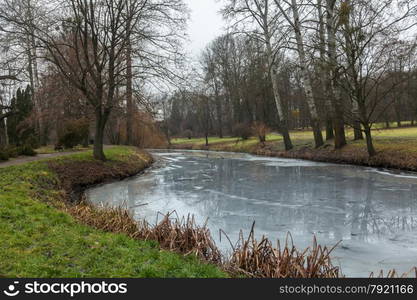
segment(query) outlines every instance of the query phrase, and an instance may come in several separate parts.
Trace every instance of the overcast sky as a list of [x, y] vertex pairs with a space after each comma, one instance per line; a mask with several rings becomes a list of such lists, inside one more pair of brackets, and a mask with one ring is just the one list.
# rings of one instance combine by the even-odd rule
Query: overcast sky
[[188, 26], [188, 31], [190, 42], [187, 48], [196, 59], [209, 42], [222, 33], [225, 26], [225, 23], [218, 11], [223, 7], [217, 0], [185, 0], [190, 10], [191, 16]]

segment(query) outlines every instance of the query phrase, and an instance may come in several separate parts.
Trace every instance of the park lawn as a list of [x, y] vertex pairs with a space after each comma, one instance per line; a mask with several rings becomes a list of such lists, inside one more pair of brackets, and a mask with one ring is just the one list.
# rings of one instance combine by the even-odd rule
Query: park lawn
[[[417, 127], [402, 127], [404, 128], [381, 129], [375, 129], [373, 132], [374, 143], [377, 150], [386, 150], [412, 152], [417, 152]], [[212, 136], [209, 140], [210, 149], [219, 151], [223, 150], [241, 152], [249, 152], [259, 145], [258, 139], [253, 137], [245, 141], [239, 140], [237, 137], [231, 138], [230, 137], [222, 139]], [[311, 131], [292, 131], [291, 137], [296, 150], [304, 147], [314, 148], [314, 142], [313, 135]], [[173, 139], [172, 143], [177, 149], [184, 145], [188, 148], [199, 149], [205, 146], [205, 139]], [[275, 151], [280, 151], [284, 150], [284, 146], [282, 138], [279, 134], [272, 133], [267, 136], [267, 143], [273, 143]], [[347, 152], [351, 148], [366, 147], [365, 141], [353, 141], [353, 130], [347, 130], [347, 139], [351, 147], [347, 147]], [[333, 143], [328, 140], [327, 145]], [[325, 131], [322, 135], [325, 136]]]
[[[38, 278], [67, 277], [165, 277], [225, 277], [226, 275], [216, 267], [202, 262], [193, 257], [185, 257], [181, 255], [161, 250], [156, 242], [139, 241], [122, 234], [107, 233], [81, 224], [65, 212], [62, 191], [58, 189], [58, 177], [48, 166], [48, 160], [29, 163], [19, 166], [8, 167], [0, 170], [0, 259], [0, 277], [34, 277]], [[105, 150], [109, 161], [103, 164], [110, 165], [126, 161], [135, 150], [127, 147], [116, 147]], [[77, 162], [81, 169], [83, 161], [92, 161], [91, 151], [53, 159], [62, 162], [70, 161]]]
[[[37, 149], [36, 150], [37, 154], [50, 154], [62, 152], [62, 151], [60, 151], [55, 150], [55, 146], [53, 145], [46, 145], [48, 146], [43, 146]], [[69, 149], [63, 150], [63, 151], [68, 152], [74, 152], [90, 150], [91, 148], [90, 146], [86, 148], [87, 147], [80, 146], [76, 146], [75, 148]]]
[[205, 142], [200, 139], [190, 139], [192, 140], [177, 139], [172, 141], [172, 148], [177, 149], [202, 150], [224, 151], [231, 152], [240, 152], [268, 156], [311, 160], [316, 161], [360, 165], [381, 168], [388, 168], [405, 170], [410, 171], [417, 171], [417, 127], [403, 127], [399, 128], [393, 127], [389, 129], [379, 129], [378, 126], [373, 131], [373, 135], [374, 145], [377, 151], [377, 155], [372, 157], [368, 156], [365, 140], [353, 141], [353, 130], [350, 129], [346, 131], [347, 135], [348, 145], [340, 150], [334, 150], [333, 141], [326, 141], [325, 146], [315, 149], [313, 134], [310, 130], [300, 131], [293, 131], [290, 133], [294, 147], [291, 151], [285, 151], [283, 140], [279, 134], [274, 133], [267, 135], [267, 142], [264, 144], [259, 143], [258, 139], [254, 137], [244, 141], [234, 138], [228, 138], [223, 140], [223, 142], [219, 142], [219, 138], [212, 138], [216, 143], [210, 143], [208, 148], [205, 146]]

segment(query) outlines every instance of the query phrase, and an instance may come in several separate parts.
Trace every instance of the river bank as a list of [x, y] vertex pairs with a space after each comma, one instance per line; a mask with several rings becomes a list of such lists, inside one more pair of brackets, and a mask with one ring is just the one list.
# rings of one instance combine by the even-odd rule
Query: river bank
[[340, 150], [334, 150], [332, 141], [327, 141], [325, 145], [319, 149], [315, 149], [313, 145], [312, 135], [309, 131], [292, 133], [295, 147], [290, 151], [284, 151], [281, 137], [277, 135], [269, 135], [266, 143], [262, 144], [255, 138], [244, 141], [233, 138], [213, 138], [209, 140], [209, 146], [207, 147], [203, 139], [181, 139], [173, 140], [171, 149], [222, 151], [225, 152], [240, 152], [263, 156], [308, 160], [322, 162], [357, 165], [370, 167], [392, 169], [417, 172], [417, 129], [413, 127], [396, 129], [375, 131], [374, 136], [377, 155], [371, 158], [368, 155], [363, 141], [349, 141], [349, 144]]
[[0, 234], [2, 242], [0, 246], [0, 277], [32, 277], [37, 278], [60, 277], [215, 277], [224, 277], [225, 273], [215, 266], [204, 263], [196, 258], [162, 250], [156, 242], [139, 240], [129, 235], [129, 228], [136, 225], [125, 212], [121, 220], [121, 211], [97, 209], [83, 203], [78, 203], [83, 191], [90, 186], [136, 175], [151, 164], [153, 158], [145, 152], [126, 147], [114, 147], [105, 151], [110, 161], [104, 162], [93, 161], [91, 152], [79, 153], [62, 157], [28, 163], [16, 166], [11, 166], [0, 169]]
[[[373, 272], [384, 270], [384, 274], [394, 269], [401, 274], [406, 273], [415, 265], [415, 241], [412, 237], [416, 231], [415, 213], [416, 208], [417, 176], [348, 165], [339, 165], [301, 160], [262, 157], [245, 154], [222, 152], [153, 150], [152, 155], [162, 162], [160, 168], [155, 168], [143, 176], [90, 189], [87, 194], [87, 200], [97, 205], [128, 206], [136, 220], [155, 220], [156, 214], [174, 212], [180, 218], [192, 215], [198, 224], [206, 224], [218, 249], [226, 256], [224, 261], [229, 262], [229, 254], [233, 252], [237, 257], [251, 257], [241, 252], [235, 245], [242, 236], [246, 238], [251, 233], [251, 227], [255, 221], [254, 237], [259, 241], [266, 235], [277, 248], [275, 241], [279, 240], [284, 245], [290, 231], [292, 244], [300, 251], [312, 246], [315, 236], [319, 245], [330, 247], [338, 245], [331, 254], [332, 261], [343, 270], [343, 275], [354, 277], [366, 277]], [[269, 277], [269, 273], [263, 274], [261, 270], [245, 269], [248, 273]], [[252, 253], [256, 253], [259, 248], [254, 245]], [[267, 265], [272, 271], [276, 264]], [[243, 264], [246, 268], [252, 264]]]
[[[199, 226], [193, 219], [178, 220], [166, 217], [156, 225], [136, 221], [123, 207], [113, 209], [89, 205], [81, 198], [84, 190], [96, 185], [120, 180], [140, 173], [152, 163], [152, 157], [146, 152], [126, 147], [106, 148], [107, 163], [93, 160], [91, 152], [86, 152], [4, 168], [0, 170], [0, 237], [3, 242], [0, 246], [0, 277], [29, 277], [42, 278], [59, 277], [72, 278], [107, 277], [218, 278], [234, 276], [243, 276], [263, 278], [278, 277], [338, 277], [343, 276], [337, 266], [333, 266], [330, 259], [331, 251], [315, 244], [307, 250], [298, 252], [294, 247], [280, 248], [282, 253], [276, 257], [273, 243], [266, 239], [255, 241], [252, 233], [247, 240], [242, 238], [232, 256], [227, 258], [221, 258], [207, 228]], [[315, 262], [307, 266], [306, 261]]]

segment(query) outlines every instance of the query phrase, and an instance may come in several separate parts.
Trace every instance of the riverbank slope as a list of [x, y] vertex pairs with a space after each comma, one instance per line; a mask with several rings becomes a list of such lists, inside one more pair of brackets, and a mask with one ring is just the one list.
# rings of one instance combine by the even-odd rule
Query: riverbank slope
[[[32, 277], [36, 278], [61, 277], [225, 277], [224, 273], [214, 266], [206, 264], [192, 257], [188, 257], [162, 250], [156, 242], [146, 242], [135, 239], [124, 233], [125, 226], [134, 226], [130, 219], [118, 220], [118, 224], [113, 223], [111, 212], [106, 215], [83, 204], [76, 205], [83, 190], [92, 185], [125, 178], [137, 174], [150, 165], [152, 158], [145, 152], [127, 147], [116, 147], [106, 150], [107, 162], [94, 161], [90, 151], [57, 158], [53, 158], [0, 169], [0, 236], [2, 242], [0, 246], [0, 277]], [[99, 215], [107, 220], [106, 227], [93, 225], [91, 218]]]
[[245, 141], [239, 140], [236, 138], [210, 138], [208, 148], [205, 144], [205, 139], [173, 139], [171, 148], [175, 149], [196, 150], [204, 150], [234, 152], [241, 152], [264, 156], [310, 160], [315, 161], [358, 165], [381, 168], [397, 169], [407, 171], [417, 171], [417, 127], [409, 127], [407, 128], [398, 128], [379, 130], [374, 131], [374, 140], [375, 146], [378, 152], [376, 156], [369, 158], [366, 149], [365, 141], [352, 141], [352, 132], [348, 131], [349, 145], [340, 150], [334, 150], [332, 141], [327, 141], [325, 145], [318, 149], [314, 148], [313, 134], [309, 131], [304, 131], [292, 132], [291, 134], [295, 148], [290, 151], [285, 151], [282, 139], [278, 134], [271, 134], [267, 136], [267, 141], [264, 145], [255, 138], [251, 138]]

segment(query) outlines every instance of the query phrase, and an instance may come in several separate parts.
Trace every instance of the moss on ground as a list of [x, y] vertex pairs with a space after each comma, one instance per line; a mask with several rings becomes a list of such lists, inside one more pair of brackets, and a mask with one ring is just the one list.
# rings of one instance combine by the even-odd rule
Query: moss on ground
[[[202, 262], [192, 257], [185, 257], [181, 255], [161, 250], [156, 242], [137, 241], [123, 234], [107, 233], [84, 225], [78, 222], [63, 209], [65, 205], [62, 201], [64, 193], [59, 187], [65, 188], [65, 176], [56, 173], [56, 169], [50, 168], [51, 164], [63, 166], [68, 163], [76, 164], [85, 174], [89, 174], [83, 167], [83, 163], [92, 163], [92, 152], [85, 152], [50, 160], [34, 162], [19, 166], [8, 167], [0, 170], [0, 277], [7, 277], [141, 277], [222, 277], [226, 275], [216, 267]], [[124, 172], [123, 166], [139, 163], [141, 154], [137, 154], [133, 148], [123, 147], [114, 147], [105, 151], [109, 161], [104, 163], [94, 162], [95, 166], [103, 165], [108, 170]], [[84, 177], [85, 184], [96, 183], [93, 175]], [[143, 156], [140, 168], [147, 166]]]

